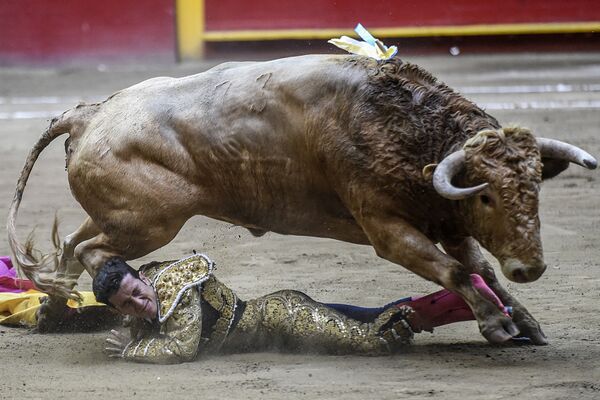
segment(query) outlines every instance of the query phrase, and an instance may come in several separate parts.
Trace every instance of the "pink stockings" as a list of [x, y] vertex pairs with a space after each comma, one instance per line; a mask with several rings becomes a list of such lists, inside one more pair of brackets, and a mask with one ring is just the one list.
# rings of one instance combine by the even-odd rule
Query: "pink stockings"
[[[396, 304], [399, 307], [407, 305], [414, 309], [415, 315], [410, 320], [410, 325], [414, 332], [427, 331], [432, 331], [434, 327], [440, 326], [461, 321], [474, 320], [475, 318], [470, 308], [462, 298], [447, 289], [446, 289], [421, 297], [414, 297], [407, 301]], [[480, 275], [472, 274], [471, 281], [480, 294], [492, 302], [509, 317], [510, 308], [506, 307], [489, 287]]]

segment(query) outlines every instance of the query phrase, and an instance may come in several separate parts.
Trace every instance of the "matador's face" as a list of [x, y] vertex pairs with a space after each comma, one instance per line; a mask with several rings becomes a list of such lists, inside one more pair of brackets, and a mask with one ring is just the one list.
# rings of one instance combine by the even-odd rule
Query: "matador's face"
[[130, 274], [125, 275], [122, 280], [118, 291], [109, 298], [110, 302], [120, 313], [146, 319], [155, 319], [157, 316], [157, 295], [147, 278], [141, 272], [139, 279]]

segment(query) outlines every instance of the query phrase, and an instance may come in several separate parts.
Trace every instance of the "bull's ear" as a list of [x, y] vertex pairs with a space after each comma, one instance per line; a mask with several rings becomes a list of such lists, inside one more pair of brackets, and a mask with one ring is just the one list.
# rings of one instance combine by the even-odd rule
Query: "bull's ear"
[[432, 163], [434, 164], [429, 164], [425, 166], [422, 170], [422, 174], [423, 178], [427, 181], [431, 181], [432, 179], [433, 174], [438, 164], [436, 163]]
[[568, 160], [552, 158], [545, 158], [543, 157], [541, 161], [543, 165], [542, 170], [542, 180], [550, 179], [558, 175], [562, 172], [568, 168], [569, 164]]

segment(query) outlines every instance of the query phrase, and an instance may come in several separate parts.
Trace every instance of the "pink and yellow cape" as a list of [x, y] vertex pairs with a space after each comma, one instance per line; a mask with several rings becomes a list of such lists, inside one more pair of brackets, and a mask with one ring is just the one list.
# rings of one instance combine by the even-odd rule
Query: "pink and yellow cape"
[[[36, 290], [31, 281], [16, 278], [16, 272], [9, 257], [5, 256], [0, 256], [0, 324], [7, 325], [33, 327], [37, 325], [37, 320], [36, 313], [41, 303], [47, 294]], [[83, 302], [79, 303], [70, 299], [66, 304], [71, 308], [78, 308], [92, 306], [104, 306], [104, 304], [97, 302], [92, 292], [80, 292], [83, 298]]]

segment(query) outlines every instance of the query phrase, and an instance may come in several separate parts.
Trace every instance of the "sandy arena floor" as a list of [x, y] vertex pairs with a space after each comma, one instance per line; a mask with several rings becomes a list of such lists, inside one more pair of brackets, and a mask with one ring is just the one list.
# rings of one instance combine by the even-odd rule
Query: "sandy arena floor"
[[[600, 315], [598, 307], [600, 300], [600, 194], [599, 173], [573, 166], [559, 177], [544, 184], [541, 199], [542, 232], [548, 270], [538, 282], [522, 285], [505, 283], [541, 322], [551, 344], [542, 348], [525, 345], [490, 346], [480, 335], [475, 322], [457, 324], [417, 336], [415, 344], [404, 353], [388, 357], [331, 356], [265, 353], [225, 355], [177, 366], [153, 366], [111, 361], [102, 352], [106, 333], [41, 335], [16, 328], [0, 327], [0, 399], [113, 398], [174, 399], [182, 398], [231, 399], [333, 398], [356, 399], [438, 398], [443, 399], [600, 399]], [[181, 257], [194, 249], [208, 253], [218, 263], [218, 276], [246, 298], [285, 288], [299, 289], [319, 300], [376, 305], [410, 294], [425, 294], [437, 287], [378, 257], [371, 248], [320, 239], [269, 234], [257, 240], [243, 229], [197, 216], [188, 222], [172, 244], [134, 263]], [[600, 54], [555, 54], [551, 55], [523, 55], [411, 58], [493, 113], [503, 123], [518, 123], [532, 128], [537, 135], [567, 140], [600, 157]], [[57, 114], [82, 100], [102, 99], [116, 90], [152, 76], [163, 75], [179, 76], [201, 71], [208, 65], [191, 64], [177, 67], [146, 66], [18, 70], [0, 68], [0, 204], [4, 205], [0, 215], [4, 221], [18, 174], [29, 150], [48, 124], [48, 116]], [[49, 249], [49, 230], [55, 211], [61, 219], [61, 235], [72, 232], [85, 216], [70, 194], [64, 170], [63, 138], [48, 147], [38, 162], [27, 187], [17, 225], [21, 239], [35, 226], [40, 248]], [[0, 254], [10, 253], [4, 233], [0, 243]], [[88, 275], [79, 280], [82, 290], [91, 287]]]

